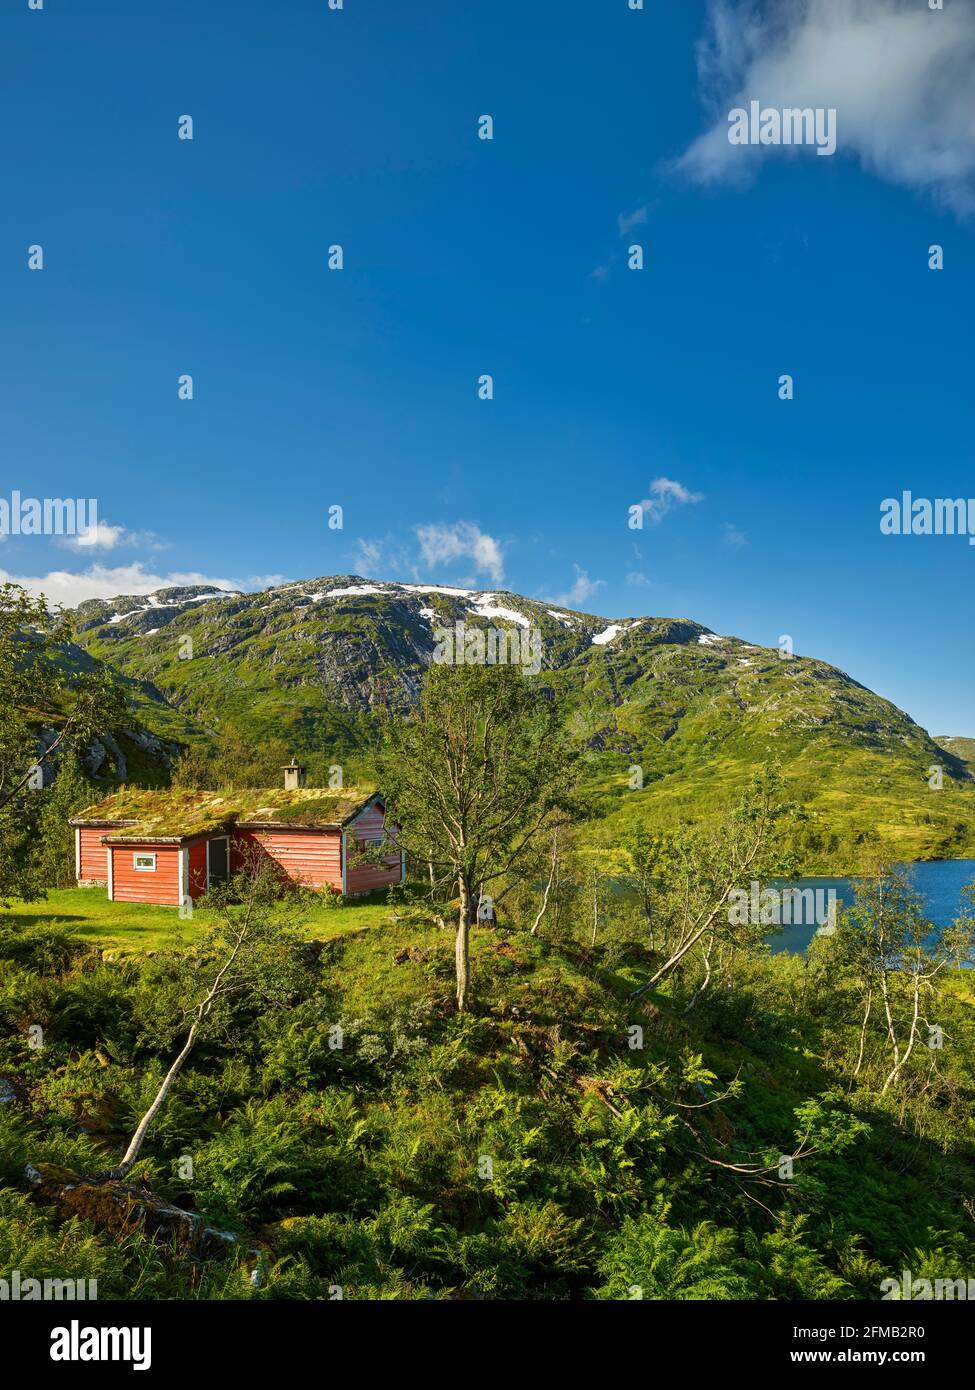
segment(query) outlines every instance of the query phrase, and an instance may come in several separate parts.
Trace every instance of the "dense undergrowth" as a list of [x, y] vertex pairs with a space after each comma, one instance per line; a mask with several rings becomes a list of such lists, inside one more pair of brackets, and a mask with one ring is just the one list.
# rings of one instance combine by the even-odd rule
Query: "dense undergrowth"
[[[850, 1077], [857, 1021], [825, 940], [805, 958], [743, 952], [731, 976], [689, 1008], [690, 983], [673, 975], [662, 989], [631, 997], [650, 972], [651, 952], [624, 923], [594, 947], [568, 933], [555, 943], [517, 928], [473, 931], [474, 1008], [464, 1016], [453, 1011], [453, 936], [417, 909], [391, 908], [386, 922], [303, 949], [291, 996], [275, 1008], [237, 1008], [226, 1031], [200, 1042], [153, 1127], [133, 1179], [241, 1239], [218, 1258], [197, 1257], [139, 1227], [106, 1232], [94, 1211], [70, 1216], [23, 1190], [27, 1163], [92, 1175], [116, 1157], [153, 1095], [173, 1055], [152, 1045], [153, 1011], [175, 967], [169, 954], [109, 961], [50, 923], [23, 924], [0, 931], [0, 1111], [0, 1275], [98, 1279], [99, 1298], [849, 1299], [879, 1297], [880, 1280], [909, 1267], [915, 1276], [964, 1277], [975, 1269], [975, 1124], [972, 1119], [974, 1021], [968, 972], [955, 974], [940, 1006], [947, 1043], [936, 1085], [922, 1079], [886, 1096]], [[796, 1155], [791, 1176], [779, 1169], [785, 1156]]]

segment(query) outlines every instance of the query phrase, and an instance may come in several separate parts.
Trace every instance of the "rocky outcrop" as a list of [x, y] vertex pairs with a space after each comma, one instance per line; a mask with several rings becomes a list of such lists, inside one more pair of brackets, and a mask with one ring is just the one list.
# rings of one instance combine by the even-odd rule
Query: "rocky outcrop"
[[94, 1182], [53, 1164], [28, 1165], [24, 1170], [23, 1185], [35, 1201], [55, 1208], [64, 1221], [76, 1216], [118, 1239], [138, 1229], [173, 1244], [178, 1253], [200, 1258], [213, 1258], [226, 1254], [240, 1243], [237, 1235], [208, 1226], [200, 1215], [175, 1206], [152, 1192], [149, 1188], [116, 1181]]

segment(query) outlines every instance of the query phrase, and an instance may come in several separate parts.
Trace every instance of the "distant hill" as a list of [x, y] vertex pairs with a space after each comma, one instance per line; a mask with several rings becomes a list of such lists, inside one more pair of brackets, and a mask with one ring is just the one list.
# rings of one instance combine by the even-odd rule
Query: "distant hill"
[[[132, 678], [110, 666], [111, 677], [124, 689], [130, 716], [125, 726], [94, 739], [79, 751], [86, 773], [99, 783], [109, 785], [129, 781], [145, 786], [167, 786], [173, 763], [190, 740], [204, 734], [169, 706], [163, 696], [148, 684]], [[66, 696], [58, 708], [24, 711], [38, 741], [38, 750], [51, 745], [70, 706], [70, 696]], [[72, 675], [90, 674], [108, 665], [75, 643], [66, 642], [58, 648], [60, 665]], [[46, 783], [57, 771], [58, 758], [56, 754], [44, 773]]]
[[955, 757], [961, 759], [975, 768], [975, 738], [960, 736], [936, 736], [935, 742]]
[[[776, 650], [714, 633], [693, 620], [649, 616], [606, 619], [506, 591], [383, 582], [346, 574], [287, 584], [251, 594], [216, 592], [203, 586], [164, 589], [153, 595], [84, 603], [76, 610], [77, 641], [87, 654], [109, 664], [130, 682], [142, 721], [169, 739], [207, 740], [229, 725], [255, 741], [283, 737], [294, 752], [367, 767], [384, 713], [404, 714], [413, 704], [433, 653], [436, 629], [454, 624], [539, 634], [543, 656], [538, 686], [564, 697], [571, 729], [592, 755], [593, 780], [610, 834], [635, 819], [661, 824], [704, 819], [726, 808], [751, 770], [768, 757], [777, 759], [808, 816], [806, 849], [810, 869], [851, 869], [857, 843], [877, 832], [904, 857], [946, 857], [975, 853], [975, 779], [966, 759], [971, 740], [935, 741], [905, 713], [834, 666], [803, 654], [784, 660]], [[930, 768], [944, 767], [943, 790], [929, 789]], [[632, 767], [642, 769], [643, 790], [628, 790]]]

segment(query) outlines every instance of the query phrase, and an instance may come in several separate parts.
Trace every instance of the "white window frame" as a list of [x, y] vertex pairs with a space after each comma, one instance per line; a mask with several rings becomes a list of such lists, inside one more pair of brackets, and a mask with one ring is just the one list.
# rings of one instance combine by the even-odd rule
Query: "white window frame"
[[[155, 852], [143, 852], [133, 852], [133, 867], [134, 871], [143, 872], [157, 872], [157, 856]], [[147, 866], [138, 862], [141, 859], [151, 859], [151, 866]]]

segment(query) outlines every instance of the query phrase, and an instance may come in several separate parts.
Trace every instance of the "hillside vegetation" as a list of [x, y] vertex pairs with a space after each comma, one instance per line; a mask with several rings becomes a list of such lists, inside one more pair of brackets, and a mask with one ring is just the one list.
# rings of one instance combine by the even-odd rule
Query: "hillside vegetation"
[[938, 736], [935, 741], [953, 756], [962, 760], [971, 766], [975, 766], [975, 738], [971, 738], [955, 736]]
[[[973, 1267], [973, 1000], [966, 978], [956, 977], [938, 1014], [953, 1039], [928, 1102], [883, 1098], [864, 1079], [849, 1089], [857, 1033], [849, 989], [826, 942], [806, 960], [756, 955], [738, 961], [734, 979], [687, 1013], [689, 994], [677, 981], [635, 999], [631, 991], [648, 976], [649, 950], [620, 920], [595, 949], [568, 933], [558, 940], [532, 938], [526, 931], [474, 931], [475, 1015], [453, 1012], [451, 937], [418, 909], [392, 904], [373, 927], [352, 928], [305, 952], [292, 992], [279, 1006], [256, 1014], [244, 1007], [189, 1063], [139, 1162], [131, 1204], [106, 1204], [103, 1188], [60, 1187], [65, 1177], [99, 1170], [145, 1108], [166, 1066], [152, 1039], [175, 962], [168, 955], [109, 962], [65, 933], [55, 918], [13, 925], [0, 913], [0, 1076], [0, 1268], [98, 1279], [99, 1298], [423, 1298], [528, 1298], [834, 1299], [879, 1297], [880, 1279], [909, 1267], [916, 1276], [961, 1277]], [[144, 1221], [150, 1186], [157, 1200], [200, 1213], [221, 1239], [179, 1224], [152, 1238]], [[796, 1153], [793, 1178], [779, 1179], [781, 1156]], [[27, 1045], [31, 1022], [44, 1027], [43, 1049]], [[36, 1170], [37, 1192], [21, 1190], [27, 1163]]]
[[[905, 869], [868, 864], [846, 912], [825, 916], [806, 957], [770, 956], [768, 941], [786, 894], [771, 881], [794, 852], [802, 816], [776, 768], [764, 765], [713, 819], [664, 832], [624, 827], [611, 847], [595, 843], [574, 712], [543, 699], [509, 666], [431, 667], [411, 717], [386, 724], [377, 762], [401, 846], [417, 875], [376, 902], [349, 906], [297, 884], [266, 854], [177, 913], [107, 901], [99, 889], [51, 891], [73, 871], [72, 847], [58, 841], [60, 811], [85, 791], [77, 761], [65, 761], [51, 791], [33, 791], [45, 858], [18, 842], [0, 867], [0, 1121], [0, 1271], [97, 1280], [101, 1298], [520, 1299], [847, 1299], [879, 1297], [886, 1278], [965, 1278], [975, 1255], [975, 1021], [970, 963], [975, 949], [975, 884], [965, 889], [953, 922], [931, 923]], [[353, 856], [388, 853], [383, 841], [352, 847]], [[31, 755], [27, 729], [18, 738], [22, 765]]]
[[[694, 621], [652, 618], [605, 620], [500, 591], [488, 593], [414, 585], [375, 584], [352, 575], [294, 583], [252, 595], [209, 596], [198, 588], [162, 591], [158, 596], [86, 603], [77, 611], [78, 641], [88, 653], [124, 675], [146, 725], [197, 750], [186, 780], [273, 786], [279, 764], [294, 752], [310, 763], [312, 780], [326, 786], [330, 767], [342, 766], [347, 781], [372, 779], [381, 718], [413, 708], [434, 648], [436, 628], [456, 625], [539, 632], [543, 655], [537, 686], [563, 700], [570, 729], [589, 753], [588, 781], [607, 820], [603, 839], [609, 842], [628, 824], [663, 826], [709, 820], [729, 803], [752, 771], [769, 757], [778, 763], [806, 819], [799, 831], [803, 868], [811, 873], [852, 871], [862, 842], [879, 836], [896, 856], [911, 859], [975, 855], [975, 781], [961, 745], [937, 743], [905, 713], [825, 662], [714, 634]], [[934, 767], [943, 768], [940, 790], [929, 785]]]

